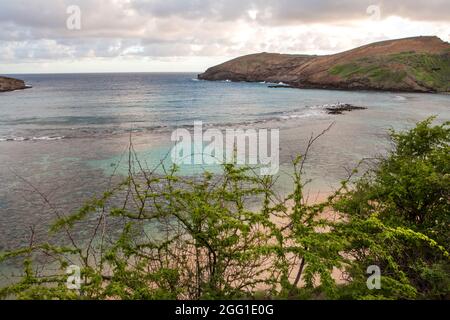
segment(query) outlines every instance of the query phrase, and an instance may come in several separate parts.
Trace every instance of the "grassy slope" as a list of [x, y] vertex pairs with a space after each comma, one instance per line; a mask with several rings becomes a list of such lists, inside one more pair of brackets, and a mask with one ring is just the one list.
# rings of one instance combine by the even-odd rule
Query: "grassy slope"
[[413, 52], [403, 52], [396, 54], [392, 54], [384, 56], [361, 58], [348, 63], [335, 66], [329, 70], [330, 75], [338, 76], [344, 80], [368, 79], [372, 85], [382, 87], [395, 87], [399, 86], [408, 79], [414, 81], [419, 87], [432, 88], [436, 91], [443, 92], [450, 92], [450, 52], [442, 54], [417, 53]]

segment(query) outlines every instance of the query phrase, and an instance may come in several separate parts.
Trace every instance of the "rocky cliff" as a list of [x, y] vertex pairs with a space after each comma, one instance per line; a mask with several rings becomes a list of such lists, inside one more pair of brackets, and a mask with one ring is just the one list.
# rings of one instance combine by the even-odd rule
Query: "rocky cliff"
[[303, 88], [343, 89], [358, 90], [380, 90], [418, 92], [450, 92], [450, 44], [436, 37], [415, 37], [403, 39], [384, 41], [363, 46], [346, 52], [325, 56], [291, 55], [271, 53], [252, 54], [235, 59], [209, 69], [197, 77], [204, 80], [222, 80], [260, 82], [264, 81], [277, 83], [282, 82], [294, 87]]
[[25, 89], [27, 88], [24, 81], [16, 79], [5, 77], [0, 77], [0, 92], [12, 91], [17, 90]]

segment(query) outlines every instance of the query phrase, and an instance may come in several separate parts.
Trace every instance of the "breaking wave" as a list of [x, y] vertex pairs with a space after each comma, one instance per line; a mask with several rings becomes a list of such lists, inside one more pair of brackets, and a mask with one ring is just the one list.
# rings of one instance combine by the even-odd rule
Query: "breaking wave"
[[16, 142], [35, 141], [54, 141], [61, 140], [65, 138], [64, 136], [43, 136], [41, 137], [0, 137], [0, 142]]
[[[134, 133], [138, 134], [153, 133], [166, 133], [171, 132], [176, 129], [189, 129], [193, 127], [193, 122], [188, 124], [176, 124], [148, 126], [141, 126], [127, 128], [123, 126], [103, 127], [89, 127], [63, 128], [43, 130], [34, 132], [31, 130], [29, 134], [25, 134], [14, 136], [0, 136], [0, 142], [39, 142], [81, 138], [103, 138]], [[319, 118], [327, 115], [326, 108], [336, 106], [339, 104], [325, 104], [299, 108], [287, 111], [275, 111], [263, 113], [251, 114], [254, 119], [244, 120], [236, 122], [231, 122], [209, 123], [205, 121], [203, 125], [206, 128], [224, 128], [255, 125], [273, 122], [280, 122], [298, 119], [309, 118]]]

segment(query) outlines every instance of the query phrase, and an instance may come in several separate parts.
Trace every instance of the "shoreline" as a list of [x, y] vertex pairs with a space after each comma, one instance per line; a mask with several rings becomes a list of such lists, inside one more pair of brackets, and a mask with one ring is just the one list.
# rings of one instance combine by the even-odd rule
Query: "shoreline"
[[[300, 85], [293, 83], [288, 82], [284, 82], [286, 85], [278, 85], [277, 82], [273, 82], [275, 84], [267, 86], [267, 88], [272, 89], [286, 89], [309, 90], [328, 90], [332, 91], [355, 92], [382, 93], [394, 93], [402, 94], [409, 93], [439, 95], [439, 94], [446, 95], [450, 95], [450, 91], [439, 91], [431, 90], [427, 91], [421, 90], [410, 90], [373, 88], [371, 87], [358, 87], [354, 88], [344, 87], [331, 86], [313, 85], [306, 85], [304, 84]], [[224, 79], [226, 80], [218, 79], [216, 80], [199, 78], [197, 79], [201, 81], [220, 82], [225, 81], [235, 83], [271, 83], [273, 81], [261, 80], [256, 80], [252, 81], [240, 80]]]

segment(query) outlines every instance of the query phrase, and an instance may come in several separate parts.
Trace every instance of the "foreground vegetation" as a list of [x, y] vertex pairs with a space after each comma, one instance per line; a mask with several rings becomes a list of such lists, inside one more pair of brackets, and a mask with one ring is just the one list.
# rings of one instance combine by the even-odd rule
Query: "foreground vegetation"
[[[58, 241], [36, 244], [32, 236], [29, 246], [0, 255], [0, 262], [23, 261], [23, 272], [19, 280], [1, 289], [0, 294], [2, 298], [37, 299], [268, 299], [450, 299], [449, 221], [450, 217], [450, 132], [449, 123], [433, 126], [430, 118], [408, 132], [391, 134], [393, 149], [385, 158], [376, 160], [361, 178], [352, 178], [356, 169], [336, 192], [323, 203], [308, 205], [303, 191], [307, 182], [302, 179], [307, 153], [294, 160], [293, 193], [282, 197], [274, 191], [275, 177], [258, 177], [253, 168], [224, 165], [223, 175], [215, 176], [208, 173], [196, 178], [184, 178], [177, 174], [177, 168], [165, 168], [165, 176], [144, 170], [130, 147], [129, 176], [123, 183], [86, 204], [75, 214], [60, 217], [52, 226], [51, 233]], [[81, 268], [82, 285], [80, 290], [68, 290], [66, 268], [77, 263]], [[369, 291], [367, 284], [368, 266], [378, 266], [381, 271], [381, 288]], [[87, 219], [91, 228], [88, 241], [77, 242], [72, 233], [73, 228]], [[66, 246], [57, 245], [64, 236]], [[336, 219], [330, 219], [330, 208]], [[312, 138], [307, 150], [314, 144]]]

